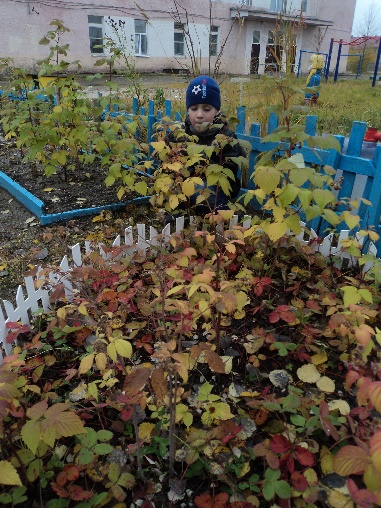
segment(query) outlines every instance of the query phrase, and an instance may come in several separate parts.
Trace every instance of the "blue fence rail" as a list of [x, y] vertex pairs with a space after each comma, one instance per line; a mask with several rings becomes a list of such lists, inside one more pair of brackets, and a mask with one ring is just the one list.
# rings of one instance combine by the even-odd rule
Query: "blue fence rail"
[[[372, 227], [381, 235], [380, 217], [381, 213], [381, 146], [375, 143], [363, 141], [367, 126], [366, 122], [354, 121], [349, 136], [335, 135], [341, 147], [341, 152], [331, 149], [313, 149], [306, 146], [297, 150], [302, 153], [306, 164], [314, 164], [318, 166], [328, 165], [337, 171], [337, 176], [341, 178], [341, 184], [338, 193], [338, 201], [344, 198], [363, 198], [372, 203], [372, 207], [362, 202], [358, 211], [360, 218], [360, 228], [365, 229]], [[249, 154], [249, 165], [247, 182], [243, 182], [243, 192], [255, 188], [252, 176], [256, 163], [260, 154], [276, 147], [277, 143], [262, 142], [260, 126], [257, 122], [247, 126], [245, 106], [239, 106], [237, 110], [237, 117], [239, 122], [236, 128], [237, 138], [247, 141], [251, 144], [251, 150]], [[159, 111], [155, 114], [153, 101], [149, 102], [148, 111], [144, 108], [138, 110], [137, 101], [134, 101], [132, 115], [147, 116], [148, 140], [152, 139], [154, 132], [154, 124], [165, 115], [175, 120], [181, 121], [181, 115], [173, 113], [171, 101], [166, 100], [164, 113]], [[317, 117], [313, 115], [306, 116], [305, 132], [310, 135], [316, 135]], [[313, 221], [313, 227], [319, 235], [325, 236], [328, 224], [319, 218]], [[275, 114], [270, 114], [267, 130], [270, 134], [278, 125], [278, 120]], [[337, 232], [348, 228], [344, 222], [336, 227]], [[378, 255], [381, 255], [381, 240], [376, 244]], [[344, 208], [339, 206], [337, 212]]]
[[[381, 211], [381, 146], [363, 141], [367, 126], [365, 122], [356, 121], [352, 123], [352, 128], [348, 138], [341, 135], [335, 135], [342, 149], [340, 153], [334, 149], [312, 149], [306, 146], [300, 149], [306, 163], [321, 166], [328, 165], [334, 168], [342, 180], [337, 200], [344, 198], [362, 198], [371, 202], [372, 206], [362, 203], [359, 209], [361, 229], [372, 227], [381, 235], [380, 219]], [[238, 124], [236, 128], [237, 137], [250, 143], [248, 178], [243, 184], [243, 193], [255, 188], [252, 176], [256, 163], [260, 154], [276, 147], [276, 143], [263, 143], [259, 123], [246, 124], [246, 106], [239, 106], [237, 110]], [[183, 117], [177, 112], [173, 112], [171, 100], [165, 100], [164, 111], [155, 111], [155, 101], [149, 101], [148, 108], [138, 108], [138, 99], [134, 98], [132, 105], [132, 112], [120, 111], [116, 107], [106, 108], [105, 113], [114, 116], [122, 115], [131, 121], [137, 116], [141, 117], [147, 127], [147, 140], [151, 141], [155, 132], [154, 124], [165, 116], [169, 117], [176, 121], [181, 121]], [[311, 115], [306, 117], [305, 132], [310, 135], [316, 135], [317, 120], [316, 116]], [[321, 219], [316, 219], [311, 225], [319, 235], [325, 236], [328, 224]], [[270, 134], [278, 125], [278, 120], [275, 114], [270, 114], [267, 130]], [[342, 222], [335, 230], [347, 229], [346, 225]], [[377, 244], [378, 255], [381, 255], [381, 239]]]

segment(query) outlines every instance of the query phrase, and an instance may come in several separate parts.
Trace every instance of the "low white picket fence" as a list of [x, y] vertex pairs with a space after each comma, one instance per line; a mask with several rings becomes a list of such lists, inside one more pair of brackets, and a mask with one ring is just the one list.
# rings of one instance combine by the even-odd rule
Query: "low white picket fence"
[[[23, 324], [30, 324], [31, 316], [41, 308], [45, 311], [49, 311], [49, 294], [58, 282], [64, 282], [66, 297], [69, 301], [73, 295], [73, 289], [69, 280], [64, 276], [74, 267], [82, 266], [83, 262], [81, 244], [76, 244], [71, 249], [71, 266], [67, 256], [63, 257], [57, 273], [50, 273], [50, 288], [46, 288], [46, 285], [41, 286], [41, 281], [39, 277], [41, 270], [34, 276], [28, 276], [24, 278], [25, 284], [26, 298], [21, 284], [17, 290], [15, 299], [16, 306], [6, 300], [0, 301], [0, 363], [2, 363], [4, 353], [8, 355], [12, 354], [13, 346], [5, 341], [9, 330], [6, 323], [19, 322]], [[155, 228], [149, 226], [149, 238], [147, 238], [146, 224], [136, 224], [136, 242], [134, 238], [133, 226], [125, 228], [123, 243], [120, 235], [114, 240], [112, 247], [122, 246], [131, 247], [127, 252], [135, 250], [145, 250], [150, 247], [155, 247], [171, 234], [171, 224], [166, 225], [159, 234]], [[341, 242], [349, 237], [349, 231], [342, 230], [337, 242], [333, 244], [334, 235], [331, 234], [324, 238], [322, 242], [309, 242], [316, 237], [315, 231], [311, 232], [312, 237], [305, 239], [303, 233], [296, 238], [303, 244], [310, 243], [312, 248], [325, 256], [338, 256], [347, 258], [351, 261], [350, 255], [342, 251]], [[175, 232], [180, 233], [184, 228], [184, 217], [176, 218]], [[106, 246], [99, 244], [100, 255], [106, 259], [108, 255]], [[89, 254], [93, 246], [90, 242], [86, 241], [84, 247], [85, 255]], [[250, 227], [250, 216], [243, 221], [243, 227]], [[238, 223], [238, 217], [233, 217], [230, 223], [230, 227]], [[368, 251], [375, 254], [376, 250], [372, 245]]]

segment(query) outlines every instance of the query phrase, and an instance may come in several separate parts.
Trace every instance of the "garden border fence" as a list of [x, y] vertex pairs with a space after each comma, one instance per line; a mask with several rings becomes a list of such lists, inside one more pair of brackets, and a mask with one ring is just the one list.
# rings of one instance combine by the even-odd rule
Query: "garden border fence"
[[[2, 300], [2, 306], [0, 303], [0, 365], [3, 360], [3, 352], [7, 355], [12, 354], [12, 344], [6, 342], [7, 336], [11, 329], [8, 324], [18, 322], [29, 325], [33, 316], [41, 309], [46, 312], [50, 309], [49, 295], [58, 283], [63, 283], [66, 298], [69, 302], [74, 297], [74, 290], [69, 279], [68, 274], [72, 268], [84, 265], [84, 257], [93, 251], [93, 244], [87, 240], [83, 247], [78, 243], [71, 248], [71, 262], [66, 254], [62, 260], [57, 270], [49, 270], [49, 281], [45, 280], [45, 275], [41, 276], [42, 270], [38, 270], [35, 276], [25, 276], [24, 281], [26, 297], [22, 285], [18, 286], [15, 299], [15, 305], [7, 300]], [[123, 241], [119, 234], [109, 248], [103, 244], [98, 244], [99, 254], [106, 260], [112, 256], [111, 248], [125, 246], [124, 253], [128, 255], [135, 250], [144, 251], [149, 248], [158, 247], [167, 241], [171, 233], [171, 225], [167, 224], [160, 233], [153, 227], [149, 226], [149, 235], [147, 239], [147, 228], [145, 224], [137, 224], [135, 236], [133, 225], [125, 228]], [[333, 233], [318, 241], [316, 233], [312, 229], [311, 236], [306, 238], [304, 232], [295, 238], [304, 245], [309, 244], [314, 252], [319, 252], [326, 257], [331, 256], [337, 256], [348, 259], [349, 264], [353, 261], [350, 255], [342, 249], [341, 243], [348, 238], [350, 231], [342, 230], [337, 241]], [[185, 221], [184, 217], [177, 217], [174, 232], [179, 233], [183, 231]], [[242, 223], [243, 228], [250, 228], [251, 217], [245, 217]], [[234, 216], [230, 222], [229, 228], [234, 227], [238, 222], [238, 216]], [[374, 245], [370, 246], [369, 252], [376, 253]]]

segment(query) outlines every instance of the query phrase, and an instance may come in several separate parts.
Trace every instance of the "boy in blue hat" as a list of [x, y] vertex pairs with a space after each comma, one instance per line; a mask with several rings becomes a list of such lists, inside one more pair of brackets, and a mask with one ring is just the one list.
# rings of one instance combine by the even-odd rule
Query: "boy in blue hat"
[[[231, 158], [246, 157], [246, 152], [240, 144], [234, 131], [228, 128], [226, 120], [221, 114], [221, 97], [220, 88], [216, 81], [209, 76], [201, 75], [191, 81], [186, 92], [186, 104], [187, 114], [183, 132], [170, 132], [166, 139], [168, 144], [190, 141], [184, 137], [184, 133], [189, 136], [197, 136], [196, 142], [201, 145], [211, 146], [215, 144], [216, 148], [209, 158], [208, 164], [216, 164], [232, 170], [233, 178], [228, 178], [231, 189], [228, 195], [224, 193], [218, 184], [208, 187], [211, 192], [209, 198], [204, 202], [196, 206], [196, 213], [200, 215], [221, 209], [227, 209], [229, 200], [236, 198], [239, 192], [241, 185], [239, 174], [240, 165]], [[196, 168], [190, 168], [190, 176], [200, 176], [204, 182], [204, 187], [200, 186], [195, 194], [190, 199], [190, 205], [194, 206], [201, 191], [207, 186], [205, 174], [199, 173]], [[220, 146], [215, 137], [220, 133], [227, 138]]]

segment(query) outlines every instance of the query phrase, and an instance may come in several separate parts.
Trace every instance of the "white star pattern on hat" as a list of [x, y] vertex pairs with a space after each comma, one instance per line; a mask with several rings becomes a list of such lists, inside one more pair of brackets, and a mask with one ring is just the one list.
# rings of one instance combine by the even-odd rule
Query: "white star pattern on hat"
[[201, 86], [199, 85], [195, 85], [192, 90], [192, 94], [193, 93], [197, 95], [200, 91], [201, 93]]

